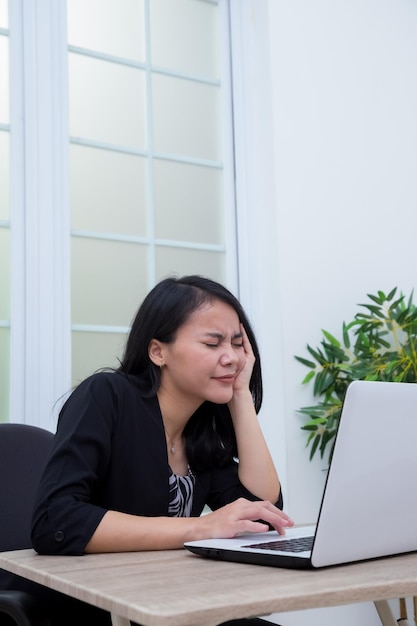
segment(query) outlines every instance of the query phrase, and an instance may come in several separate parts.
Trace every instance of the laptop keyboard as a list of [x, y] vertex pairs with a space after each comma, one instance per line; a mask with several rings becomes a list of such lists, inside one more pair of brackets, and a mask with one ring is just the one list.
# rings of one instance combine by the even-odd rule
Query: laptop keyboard
[[290, 552], [300, 552], [307, 551], [311, 550], [313, 544], [314, 536], [310, 536], [306, 537], [287, 539], [281, 539], [274, 541], [270, 541], [248, 545], [243, 546], [246, 548], [253, 548], [260, 549], [281, 551]]

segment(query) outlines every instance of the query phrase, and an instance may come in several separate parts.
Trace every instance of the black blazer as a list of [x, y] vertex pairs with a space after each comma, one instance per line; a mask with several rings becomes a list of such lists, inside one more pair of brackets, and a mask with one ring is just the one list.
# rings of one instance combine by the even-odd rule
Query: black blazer
[[[66, 402], [61, 412], [51, 452], [41, 479], [35, 502], [32, 530], [33, 547], [40, 553], [82, 555], [87, 544], [107, 510], [115, 510], [131, 514], [151, 517], [168, 515], [169, 493], [168, 483], [169, 471], [166, 443], [162, 418], [157, 397], [144, 398], [132, 380], [118, 372], [101, 372], [90, 377], [78, 386]], [[199, 516], [206, 504], [214, 510], [241, 497], [253, 500], [259, 499], [243, 487], [238, 478], [236, 463], [232, 461], [227, 467], [196, 475], [192, 516]], [[282, 506], [281, 496], [277, 506]]]

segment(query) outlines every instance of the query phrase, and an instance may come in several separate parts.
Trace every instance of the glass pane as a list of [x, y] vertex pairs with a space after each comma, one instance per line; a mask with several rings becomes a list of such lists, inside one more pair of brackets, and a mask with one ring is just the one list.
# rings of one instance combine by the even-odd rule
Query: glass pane
[[224, 253], [164, 247], [157, 247], [156, 252], [156, 262], [157, 280], [160, 280], [168, 276], [177, 275], [199, 274], [226, 284], [225, 257]]
[[146, 160], [142, 157], [110, 151], [75, 145], [71, 145], [71, 186], [72, 228], [77, 229], [142, 236], [146, 236]]
[[92, 58], [76, 54], [69, 54], [69, 71], [70, 79], [69, 83], [70, 101], [70, 132], [72, 136], [85, 138], [102, 142], [122, 145], [144, 149], [146, 142], [145, 108], [145, 78], [142, 70]]
[[0, 0], [0, 27], [4, 28], [8, 28], [8, 0]]
[[0, 295], [1, 293], [0, 302], [0, 320], [8, 321], [10, 317], [10, 260], [9, 237], [9, 230], [4, 228], [0, 228]]
[[114, 333], [92, 332], [79, 332], [73, 331], [72, 336], [72, 382], [74, 386], [79, 383], [86, 377], [102, 367], [112, 367], [117, 368], [120, 364], [118, 360], [122, 357], [127, 336], [123, 334]]
[[152, 0], [150, 7], [151, 11], [151, 56], [153, 65], [160, 66], [190, 74], [203, 76], [214, 79], [219, 77], [219, 53], [220, 49], [218, 19], [218, 5], [194, 0]]
[[161, 152], [179, 154], [218, 161], [222, 159], [221, 124], [221, 106], [220, 91], [217, 87], [161, 75], [154, 75], [152, 81], [153, 95], [154, 140], [155, 150]]
[[5, 220], [9, 219], [9, 133], [0, 131], [0, 220]]
[[128, 58], [138, 61], [144, 61], [144, 5], [143, 0], [69, 0], [67, 4], [68, 10], [68, 44], [105, 53], [111, 55]]
[[72, 237], [72, 319], [74, 324], [110, 325], [129, 326], [137, 308], [147, 291], [147, 247], [137, 244]]
[[9, 109], [9, 42], [7, 37], [0, 35], [0, 123], [9, 123], [10, 116]]
[[217, 169], [183, 164], [166, 161], [155, 161], [154, 165], [156, 237], [177, 240], [216, 244], [224, 244], [223, 184], [223, 172]]
[[4, 328], [0, 328], [0, 422], [9, 422], [9, 360], [10, 346], [9, 348], [10, 341], [9, 337], [10, 333], [8, 329]]

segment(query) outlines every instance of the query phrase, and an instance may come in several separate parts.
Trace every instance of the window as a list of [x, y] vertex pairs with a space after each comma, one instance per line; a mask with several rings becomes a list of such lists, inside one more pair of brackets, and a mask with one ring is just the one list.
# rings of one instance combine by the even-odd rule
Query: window
[[172, 274], [198, 273], [226, 282], [226, 242], [223, 191], [224, 176], [222, 103], [228, 89], [222, 85], [220, 57], [220, 12], [218, 3], [205, 0], [89, 0], [72, 0], [68, 4], [70, 151], [71, 172], [72, 282], [72, 329], [73, 381], [78, 381], [100, 366], [117, 364], [133, 313], [146, 293], [159, 279]]
[[71, 143], [72, 309], [73, 324], [72, 329], [73, 381], [80, 380], [99, 366], [117, 363], [131, 318], [140, 301], [157, 280], [170, 274], [199, 273], [226, 282], [224, 207], [223, 198], [222, 95], [220, 56], [219, 5], [206, 0], [94, 1], [72, 0], [68, 5], [70, 139]]
[[[99, 367], [117, 364], [131, 319], [142, 298], [158, 279], [170, 274], [201, 273], [237, 288], [232, 152], [228, 49], [227, 2], [210, 0], [73, 0], [66, 5], [49, 0], [41, 3], [9, 2], [12, 74], [15, 78], [11, 122], [1, 118], [0, 137], [10, 137], [14, 152], [11, 216], [2, 194], [0, 237], [12, 231], [12, 267], [11, 315], [3, 299], [0, 307], [1, 340], [7, 343], [10, 329], [13, 364], [6, 357], [1, 376], [3, 386], [8, 387], [7, 375], [10, 367], [12, 419], [55, 428], [51, 407], [74, 384]], [[7, 23], [0, 32], [1, 43], [8, 41]], [[9, 274], [1, 265], [1, 281], [6, 281]], [[7, 8], [6, 0], [0, 1], [4, 14]]]

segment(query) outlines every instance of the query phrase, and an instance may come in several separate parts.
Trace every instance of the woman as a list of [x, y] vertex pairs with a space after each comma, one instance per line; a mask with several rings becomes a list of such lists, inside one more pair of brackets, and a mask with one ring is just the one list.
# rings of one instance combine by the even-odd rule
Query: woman
[[[261, 367], [257, 345], [245, 313], [236, 298], [220, 284], [196, 275], [179, 279], [169, 278], [159, 283], [146, 297], [134, 320], [119, 370], [96, 373], [78, 386], [66, 402], [61, 412], [52, 450], [38, 490], [33, 519], [32, 539], [34, 548], [40, 553], [77, 555], [87, 553], [181, 548], [186, 540], [216, 537], [232, 537], [241, 532], [262, 532], [272, 527], [282, 534], [293, 523], [283, 511], [280, 483], [257, 419], [262, 397]], [[200, 516], [206, 504], [213, 512]]]

